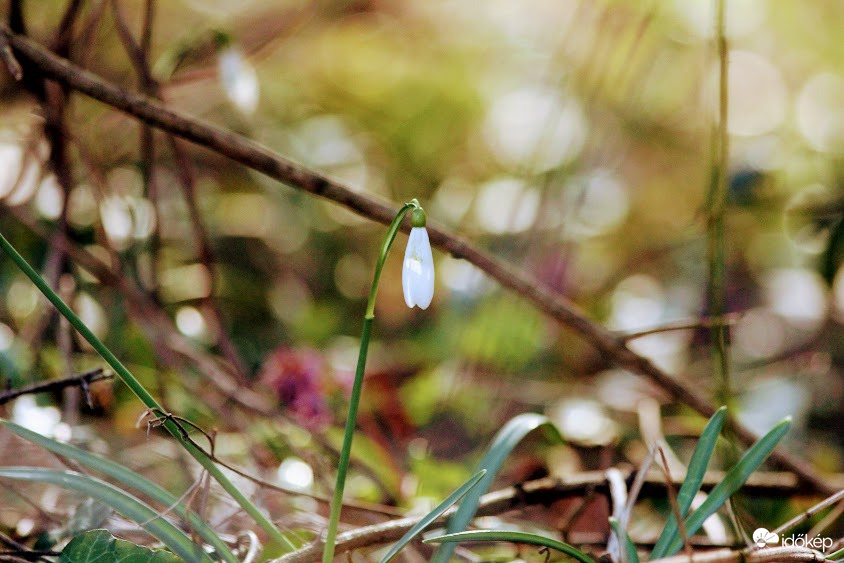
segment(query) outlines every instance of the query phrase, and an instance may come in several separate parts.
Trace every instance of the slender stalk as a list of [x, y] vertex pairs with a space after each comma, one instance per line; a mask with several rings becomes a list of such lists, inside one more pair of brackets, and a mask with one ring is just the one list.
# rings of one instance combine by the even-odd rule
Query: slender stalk
[[381, 247], [368, 300], [361, 337], [360, 349], [345, 427], [343, 443], [338, 464], [337, 479], [332, 500], [322, 559], [323, 563], [330, 563], [333, 559], [345, 484], [350, 458], [352, 442], [363, 383], [366, 362], [374, 315], [374, 308], [381, 272], [387, 256], [407, 211], [420, 205], [415, 199], [401, 207], [390, 225]]
[[[729, 140], [727, 127], [728, 113], [728, 55], [725, 31], [725, 0], [716, 0], [717, 8], [717, 39], [719, 66], [718, 124], [713, 136], [712, 151], [712, 167], [708, 196], [708, 235], [707, 239], [708, 261], [708, 282], [709, 316], [720, 317], [726, 314], [726, 280], [725, 231], [724, 218], [727, 195], [727, 170], [729, 154]], [[718, 378], [719, 397], [718, 402], [731, 406], [731, 386], [728, 329], [724, 324], [713, 326], [710, 332], [713, 343], [712, 356]]]
[[81, 374], [59, 379], [54, 379], [48, 381], [6, 391], [0, 393], [0, 405], [4, 404], [22, 395], [56, 391], [71, 388], [82, 388], [85, 393], [89, 406], [91, 404], [88, 392], [88, 386], [93, 383], [99, 381], [112, 378], [112, 374], [104, 374], [102, 368], [97, 368]]
[[381, 247], [375, 269], [373, 282], [371, 287], [366, 310], [366, 318], [374, 318], [374, 310], [376, 297], [381, 273], [388, 253], [393, 243], [407, 211], [413, 208], [419, 207], [418, 200], [414, 199], [410, 202], [405, 204], [399, 211], [389, 226], [388, 230]]
[[342, 504], [345, 483], [349, 465], [352, 441], [363, 383], [363, 378], [372, 326], [374, 318], [365, 317], [361, 337], [361, 345], [345, 428], [344, 439], [337, 471], [337, 479], [331, 504], [329, 523], [323, 555], [323, 562], [332, 562], [337, 531]]
[[[16, 264], [70, 323], [101, 356], [121, 379], [150, 410], [157, 413], [166, 412], [157, 401], [105, 345], [49, 286], [15, 249], [0, 232], [0, 247]], [[182, 433], [182, 429], [173, 421], [168, 418], [164, 418], [163, 426], [238, 503], [273, 540], [290, 551], [296, 548], [279, 530], [225, 475], [205, 453], [190, 442]]]

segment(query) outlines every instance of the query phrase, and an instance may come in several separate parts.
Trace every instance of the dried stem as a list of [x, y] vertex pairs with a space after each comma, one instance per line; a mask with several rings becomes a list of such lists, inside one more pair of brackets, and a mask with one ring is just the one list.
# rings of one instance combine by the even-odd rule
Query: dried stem
[[87, 372], [69, 377], [60, 379], [52, 380], [7, 391], [0, 393], [0, 405], [10, 401], [22, 395], [46, 392], [52, 392], [71, 387], [80, 387], [84, 392], [90, 407], [91, 401], [88, 391], [88, 386], [92, 383], [113, 378], [113, 374], [104, 372], [103, 368], [98, 368]]
[[733, 313], [717, 317], [709, 317], [700, 319], [684, 320], [668, 323], [635, 332], [622, 334], [621, 338], [626, 344], [635, 339], [655, 334], [667, 332], [687, 330], [695, 330], [701, 328], [712, 328], [720, 326], [731, 326], [737, 323], [741, 317], [741, 313]]
[[[41, 105], [45, 118], [43, 133], [49, 144], [49, 166], [56, 178], [62, 193], [62, 205], [59, 218], [50, 240], [44, 268], [44, 276], [51, 287], [58, 290], [59, 279], [65, 268], [65, 251], [53, 242], [56, 237], [65, 236], [68, 229], [68, 221], [67, 217], [69, 196], [73, 186], [73, 170], [69, 156], [65, 119], [70, 98], [69, 89], [58, 83], [45, 80], [38, 75], [30, 77], [27, 83], [29, 89], [38, 100]], [[66, 58], [69, 54], [73, 39], [73, 27], [79, 15], [81, 6], [80, 0], [70, 0], [52, 40], [52, 51]], [[29, 345], [33, 349], [38, 349], [55, 311], [51, 307], [43, 308], [24, 332]], [[67, 353], [69, 348], [63, 347], [62, 352]], [[58, 341], [62, 344], [63, 338], [59, 335]], [[60, 322], [56, 330], [62, 331]], [[71, 373], [68, 365], [66, 373]]]
[[808, 509], [802, 513], [773, 530], [774, 533], [779, 535], [793, 528], [809, 519], [820, 511], [841, 501], [844, 497], [844, 488], [842, 490]]
[[8, 41], [4, 35], [0, 34], [0, 58], [6, 67], [11, 76], [17, 81], [20, 81], [23, 77], [23, 71], [20, 64], [15, 57], [8, 43]]
[[[196, 248], [200, 261], [207, 271], [211, 285], [208, 295], [202, 300], [219, 328], [219, 348], [233, 367], [240, 384], [248, 385], [247, 368], [226, 329], [225, 319], [214, 295], [217, 276], [214, 256], [205, 225], [196, 200], [196, 175], [184, 149], [173, 135], [167, 134], [167, 138], [176, 162], [183, 196], [187, 207]], [[112, 0], [112, 8], [119, 35], [138, 76], [140, 89], [146, 95], [161, 100], [161, 90], [149, 67], [149, 49], [151, 41], [154, 0], [147, 0], [140, 43], [136, 42], [125, 20], [118, 0]], [[157, 254], [159, 242], [158, 232], [161, 218], [160, 199], [154, 173], [155, 151], [153, 127], [141, 120], [141, 157], [147, 194], [154, 205], [158, 219], [152, 247]]]
[[[609, 486], [606, 471], [591, 471], [560, 478], [545, 478], [523, 483], [486, 494], [481, 499], [476, 516], [499, 515], [513, 510], [535, 505], [548, 505], [561, 499], [578, 498], [594, 494], [609, 496]], [[380, 545], [396, 541], [419, 521], [419, 517], [408, 517], [354, 529], [337, 535], [336, 552], [341, 553], [357, 549]], [[796, 480], [792, 475], [780, 473], [754, 473], [742, 489], [747, 495], [776, 496], [796, 494]], [[323, 544], [317, 541], [279, 559], [278, 563], [308, 562], [318, 560]], [[661, 475], [651, 475], [644, 480], [640, 496], [664, 498], [666, 487], [665, 477]], [[723, 473], [714, 472], [706, 474], [701, 490], [709, 490], [723, 478]], [[445, 513], [433, 526], [444, 523], [453, 514], [453, 509]], [[633, 470], [625, 469], [622, 474], [628, 483], [634, 478]], [[671, 480], [674, 487], [682, 485], [682, 476], [676, 476]]]
[[663, 447], [658, 444], [657, 449], [660, 455], [661, 463], [660, 467], [665, 477], [665, 483], [671, 509], [677, 523], [677, 528], [683, 541], [685, 553], [691, 558], [693, 554], [692, 547], [685, 526], [685, 515], [681, 513], [677, 498], [676, 489], [672, 478], [668, 461]]

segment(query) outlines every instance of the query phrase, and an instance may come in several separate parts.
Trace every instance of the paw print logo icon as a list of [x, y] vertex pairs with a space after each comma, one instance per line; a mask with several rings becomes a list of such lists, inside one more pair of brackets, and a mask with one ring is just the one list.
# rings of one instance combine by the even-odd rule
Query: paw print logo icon
[[757, 547], [761, 548], [771, 544], [775, 544], [779, 543], [780, 539], [778, 535], [764, 528], [758, 528], [753, 533], [752, 537]]

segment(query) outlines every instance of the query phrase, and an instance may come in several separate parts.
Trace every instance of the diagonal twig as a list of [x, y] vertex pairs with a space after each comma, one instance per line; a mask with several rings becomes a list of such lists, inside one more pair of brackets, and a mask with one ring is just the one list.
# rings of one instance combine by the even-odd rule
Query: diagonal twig
[[634, 332], [620, 334], [620, 338], [626, 343], [643, 337], [666, 332], [689, 330], [696, 330], [700, 328], [711, 328], [719, 326], [731, 326], [736, 324], [741, 318], [741, 313], [731, 313], [722, 316], [712, 317], [708, 317], [690, 320], [682, 320], [671, 322]]
[[[218, 344], [223, 354], [232, 365], [234, 374], [241, 385], [248, 386], [250, 382], [247, 374], [248, 370], [227, 329], [223, 313], [215, 296], [217, 266], [205, 225], [196, 200], [196, 175], [184, 148], [172, 134], [166, 134], [167, 138], [177, 165], [179, 182], [187, 209], [198, 258], [208, 273], [210, 288], [203, 301], [219, 329]], [[118, 0], [111, 0], [112, 10], [119, 36], [138, 76], [139, 86], [144, 94], [162, 102], [161, 90], [149, 67], [149, 52], [152, 30], [152, 20], [154, 12], [154, 0], [147, 0], [140, 42], [136, 41], [130, 30]], [[144, 164], [144, 177], [148, 196], [156, 210], [156, 215], [161, 218], [159, 186], [155, 176], [155, 146], [152, 126], [142, 121], [141, 138], [141, 153]], [[154, 253], [158, 253], [160, 222], [157, 222], [152, 244]], [[152, 273], [157, 276], [157, 267]]]
[[6, 36], [0, 33], [0, 58], [13, 78], [17, 81], [20, 81], [23, 77], [22, 67], [15, 57], [8, 43]]
[[0, 395], [0, 405], [10, 401], [22, 395], [46, 392], [51, 392], [70, 387], [81, 387], [85, 394], [89, 406], [91, 406], [91, 400], [88, 391], [88, 386], [92, 383], [113, 378], [113, 374], [104, 372], [103, 368], [97, 368], [84, 373], [65, 378], [48, 381], [2, 392]]
[[658, 465], [662, 471], [665, 477], [665, 482], [671, 508], [677, 523], [677, 528], [683, 541], [685, 552], [691, 560], [693, 556], [693, 550], [686, 530], [685, 521], [685, 515], [681, 513], [679, 505], [677, 501], [677, 494], [671, 474], [669, 464], [664, 449], [660, 444], [656, 446], [662, 463]]
[[[16, 55], [52, 78], [91, 97], [170, 133], [205, 147], [281, 182], [339, 204], [364, 217], [387, 225], [395, 215], [394, 207], [371, 196], [353, 191], [340, 183], [279, 156], [265, 147], [242, 136], [173, 110], [154, 100], [127, 91], [53, 54], [36, 42], [11, 32], [4, 26], [0, 26], [0, 34], [5, 34]], [[661, 370], [649, 360], [631, 350], [612, 332], [589, 319], [581, 309], [521, 270], [482, 251], [463, 238], [429, 222], [428, 232], [431, 242], [440, 249], [473, 264], [502, 285], [529, 300], [540, 310], [581, 335], [614, 363], [632, 372], [649, 378], [677, 400], [683, 402], [706, 417], [712, 416], [717, 408], [693, 387]], [[810, 465], [778, 446], [770, 456], [771, 461], [792, 471], [815, 490], [828, 494], [836, 492]], [[731, 417], [733, 431], [744, 444], [752, 444], [759, 436]], [[403, 230], [410, 231], [409, 219], [403, 226]]]
[[842, 490], [837, 493], [829, 497], [776, 528], [773, 533], [780, 535], [807, 520], [822, 510], [839, 502], [844, 498], [844, 490]]

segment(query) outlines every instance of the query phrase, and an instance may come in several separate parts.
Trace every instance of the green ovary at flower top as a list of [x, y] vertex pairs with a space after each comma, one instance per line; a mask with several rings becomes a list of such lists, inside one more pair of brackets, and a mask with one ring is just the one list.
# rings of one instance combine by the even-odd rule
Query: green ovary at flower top
[[432, 300], [434, 288], [434, 269], [432, 253], [428, 235], [425, 227], [426, 219], [425, 212], [420, 208], [415, 208], [412, 213], [412, 228], [408, 241], [403, 264], [402, 279], [403, 291], [406, 304], [411, 308], [418, 305], [422, 310], [427, 309]]

